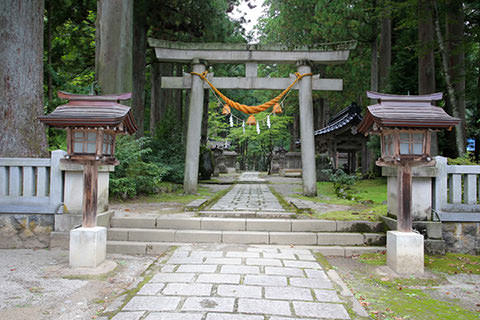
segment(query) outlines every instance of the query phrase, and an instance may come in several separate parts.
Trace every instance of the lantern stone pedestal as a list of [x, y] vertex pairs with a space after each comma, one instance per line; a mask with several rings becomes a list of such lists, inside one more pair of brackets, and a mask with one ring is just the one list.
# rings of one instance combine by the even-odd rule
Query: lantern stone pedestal
[[389, 231], [387, 233], [387, 264], [394, 272], [401, 274], [423, 274], [424, 270], [424, 239], [423, 235], [413, 232]]
[[106, 257], [107, 228], [103, 227], [92, 227], [88, 228], [82, 227], [70, 231], [70, 249], [69, 256], [70, 266], [73, 268], [95, 268], [105, 261]]

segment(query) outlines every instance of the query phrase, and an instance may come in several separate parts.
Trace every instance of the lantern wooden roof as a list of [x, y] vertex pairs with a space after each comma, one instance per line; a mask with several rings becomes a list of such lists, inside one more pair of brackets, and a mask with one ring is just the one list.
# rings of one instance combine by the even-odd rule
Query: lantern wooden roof
[[59, 106], [51, 113], [47, 115], [38, 117], [40, 121], [48, 125], [55, 127], [106, 127], [120, 129], [132, 135], [137, 129], [132, 112], [130, 107], [120, 104], [120, 100], [126, 100], [131, 98], [131, 93], [127, 93], [116, 95], [80, 95], [63, 92], [59, 92], [58, 97], [70, 100], [67, 104]]
[[363, 120], [358, 127], [358, 131], [362, 133], [367, 134], [375, 124], [378, 128], [385, 127], [412, 128], [449, 128], [454, 126], [460, 122], [459, 118], [450, 117], [442, 108], [432, 105], [432, 101], [442, 100], [442, 92], [426, 95], [393, 95], [367, 91], [367, 96], [371, 99], [378, 99], [378, 104], [372, 105], [368, 107]]

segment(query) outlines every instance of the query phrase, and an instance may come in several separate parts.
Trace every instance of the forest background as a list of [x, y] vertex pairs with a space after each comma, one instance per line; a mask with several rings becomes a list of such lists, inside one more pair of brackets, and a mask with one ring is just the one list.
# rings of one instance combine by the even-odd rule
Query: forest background
[[[15, 62], [7, 48], [0, 49], [0, 76], [15, 72], [39, 70], [42, 86], [35, 88], [24, 84], [25, 90], [42, 90], [34, 98], [18, 101], [19, 89], [28, 78], [18, 80], [16, 88], [9, 86], [7, 77], [2, 77], [2, 109], [0, 116], [0, 157], [44, 156], [46, 151], [66, 147], [64, 131], [44, 128], [32, 116], [51, 112], [64, 101], [57, 98], [57, 90], [86, 94], [102, 94], [132, 91], [133, 96], [131, 103], [139, 129], [135, 137], [124, 137], [118, 141], [117, 156], [121, 162], [111, 180], [111, 191], [114, 196], [133, 197], [138, 194], [158, 192], [162, 181], [181, 183], [183, 179], [184, 150], [189, 100], [189, 90], [168, 90], [159, 88], [159, 77], [169, 75], [180, 75], [191, 70], [188, 64], [158, 63], [147, 43], [148, 37], [173, 41], [196, 42], [251, 42], [255, 37], [241, 26], [249, 19], [248, 14], [235, 18], [229, 15], [241, 1], [253, 8], [259, 4], [252, 0], [127, 0], [114, 2], [106, 0], [66, 0], [20, 1], [6, 0], [0, 6], [0, 25], [16, 24], [12, 31], [20, 35], [36, 30], [31, 46], [24, 49], [34, 57], [21, 65]], [[264, 10], [256, 29], [259, 43], [276, 43], [290, 48], [307, 47], [314, 48], [323, 43], [355, 40], [356, 44], [346, 64], [335, 66], [314, 66], [313, 72], [327, 78], [344, 79], [344, 90], [340, 92], [314, 92], [314, 129], [322, 128], [330, 117], [354, 101], [364, 108], [371, 103], [364, 94], [368, 90], [397, 94], [426, 94], [440, 91], [445, 94], [441, 106], [450, 114], [463, 120], [452, 132], [438, 132], [438, 148], [435, 153], [454, 158], [459, 157], [479, 162], [480, 132], [480, 4], [476, 1], [438, 0], [345, 0], [264, 0]], [[261, 128], [259, 135], [254, 127], [247, 127], [244, 134], [241, 124], [246, 116], [235, 111], [234, 127], [230, 127], [228, 117], [221, 115], [222, 106], [212, 93], [205, 95], [202, 140], [203, 162], [209, 162], [206, 146], [209, 139], [228, 143], [238, 152], [241, 169], [268, 170], [273, 148], [280, 146], [292, 151], [296, 150], [295, 141], [299, 138], [298, 95], [292, 91], [283, 104], [284, 114], [271, 118], [271, 129], [266, 126], [266, 114], [256, 116]], [[226, 95], [244, 104], [255, 105], [271, 99], [278, 92], [225, 90]], [[108, 55], [109, 59], [118, 60], [123, 69], [117, 75], [107, 68], [109, 62], [102, 58], [111, 49], [119, 45], [104, 35], [114, 28], [122, 28], [124, 42], [119, 50]], [[294, 66], [259, 65], [259, 76], [286, 77], [295, 71]], [[215, 65], [210, 70], [219, 76], [245, 76], [245, 67], [241, 65]], [[476, 147], [471, 154], [466, 153], [467, 138], [474, 139]], [[0, 40], [7, 42], [6, 33], [0, 33]], [[379, 148], [375, 141], [371, 141], [370, 148]], [[26, 21], [21, 27], [14, 19]]]

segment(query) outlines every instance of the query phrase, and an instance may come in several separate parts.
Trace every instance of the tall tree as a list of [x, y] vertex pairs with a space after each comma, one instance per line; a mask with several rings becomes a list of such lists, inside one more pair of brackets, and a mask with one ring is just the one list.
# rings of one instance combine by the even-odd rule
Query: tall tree
[[385, 91], [388, 83], [391, 64], [392, 33], [392, 27], [391, 10], [387, 1], [383, 1], [383, 5], [380, 19], [381, 21], [380, 43], [379, 58], [379, 91]]
[[[435, 48], [433, 20], [433, 6], [431, 0], [418, 0], [418, 54], [418, 93], [419, 95], [435, 93], [436, 89], [435, 64], [434, 48]], [[431, 155], [438, 155], [438, 138], [437, 133], [432, 133], [431, 150]]]
[[97, 0], [97, 7], [96, 66], [96, 78], [103, 94], [111, 94], [132, 91], [132, 70], [133, 12], [133, 0]]
[[44, 126], [37, 120], [38, 116], [43, 115], [43, 25], [44, 5], [43, 1], [27, 0], [1, 0], [0, 5], [0, 24], [1, 28], [0, 37], [0, 139], [0, 157], [34, 157], [45, 156], [47, 151], [47, 144]]
[[134, 113], [136, 122], [138, 129], [136, 133], [138, 138], [144, 135], [145, 102], [145, 78], [146, 56], [147, 43], [146, 41], [148, 25], [147, 24], [147, 5], [145, 0], [135, 0], [133, 6], [134, 6], [133, 23], [133, 54], [132, 77], [133, 86], [132, 97], [132, 106]]

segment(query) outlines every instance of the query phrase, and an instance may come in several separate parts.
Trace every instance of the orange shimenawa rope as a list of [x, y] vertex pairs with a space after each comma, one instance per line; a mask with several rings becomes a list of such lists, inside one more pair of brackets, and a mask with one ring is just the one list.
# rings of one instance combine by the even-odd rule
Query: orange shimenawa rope
[[191, 74], [199, 76], [202, 79], [207, 82], [207, 83], [227, 105], [247, 114], [255, 114], [264, 111], [278, 103], [285, 94], [287, 94], [296, 83], [305, 76], [312, 76], [312, 73], [301, 74], [297, 72], [295, 74], [296, 78], [292, 84], [283, 91], [277, 96], [271, 100], [267, 102], [260, 105], [254, 106], [249, 106], [241, 104], [230, 99], [221, 93], [206, 77], [208, 71], [205, 71], [202, 73], [191, 72]]

